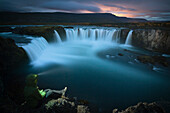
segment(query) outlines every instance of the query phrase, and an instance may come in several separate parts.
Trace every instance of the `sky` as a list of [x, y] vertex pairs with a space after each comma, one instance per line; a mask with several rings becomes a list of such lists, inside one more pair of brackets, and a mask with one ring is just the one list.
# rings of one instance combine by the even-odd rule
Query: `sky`
[[79, 13], [111, 13], [117, 16], [135, 18], [143, 18], [149, 20], [166, 21], [170, 21], [170, 0], [0, 0], [0, 11], [4, 11], [21, 12], [60, 12]]

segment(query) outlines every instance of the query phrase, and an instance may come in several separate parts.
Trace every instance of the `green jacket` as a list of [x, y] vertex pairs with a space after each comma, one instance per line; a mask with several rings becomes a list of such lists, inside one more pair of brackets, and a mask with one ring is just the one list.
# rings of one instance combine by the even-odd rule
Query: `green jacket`
[[39, 90], [37, 86], [37, 77], [33, 79], [34, 76], [28, 76], [26, 80], [26, 85], [24, 89], [24, 93], [25, 99], [27, 103], [27, 105], [32, 108], [38, 107], [37, 106], [42, 99], [43, 99], [46, 94], [47, 93], [42, 90]]

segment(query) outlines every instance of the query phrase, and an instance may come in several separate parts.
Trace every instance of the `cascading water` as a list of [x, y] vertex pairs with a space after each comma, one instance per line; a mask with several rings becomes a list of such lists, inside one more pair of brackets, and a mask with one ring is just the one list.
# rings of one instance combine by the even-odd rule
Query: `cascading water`
[[[80, 43], [85, 41], [87, 43], [85, 44], [92, 44], [89, 46], [94, 46], [95, 50], [107, 47], [113, 45], [114, 45], [120, 42], [120, 35], [121, 29], [106, 29], [102, 28], [98, 29], [90, 28], [81, 28], [69, 29], [65, 28], [66, 34], [66, 41], [64, 42], [62, 42], [61, 38], [59, 34], [55, 29], [54, 32], [54, 39], [56, 39], [56, 44], [54, 44], [55, 42], [52, 44], [53, 46], [52, 50], [56, 47], [53, 45], [57, 45], [56, 46], [61, 43], [67, 43], [65, 42], [70, 43], [70, 45], [74, 44], [72, 42], [76, 41], [77, 42], [73, 45], [81, 44]], [[31, 38], [33, 39], [30, 44], [22, 47], [26, 50], [26, 51], [32, 62], [38, 59], [38, 57], [40, 57], [43, 52], [44, 52], [45, 48], [50, 48], [52, 47], [51, 44], [47, 44], [49, 43], [42, 37], [40, 38]], [[47, 52], [50, 52], [48, 51], [45, 53], [52, 54]], [[54, 51], [53, 55], [54, 55], [55, 51], [54, 49], [53, 53]], [[81, 43], [84, 45], [85, 43]], [[57, 47], [56, 49], [58, 49]], [[68, 53], [70, 53], [69, 51]], [[73, 54], [75, 54], [74, 52]]]
[[37, 59], [43, 52], [45, 49], [46, 48], [47, 48], [49, 44], [48, 43], [43, 37], [35, 38], [32, 37], [31, 39], [32, 39], [31, 43], [30, 43], [27, 45], [23, 46], [24, 49], [27, 53], [31, 61], [33, 61]]
[[76, 28], [78, 29], [65, 29], [66, 33], [67, 41], [82, 40], [100, 41], [111, 41], [109, 42], [113, 41], [118, 43], [120, 39], [120, 34], [121, 30], [119, 29], [115, 29], [111, 30], [107, 29], [95, 29], [89, 28], [91, 29]]
[[126, 39], [125, 44], [126, 45], [131, 45], [132, 37], [133, 30], [130, 30]]
[[62, 42], [60, 36], [56, 30], [54, 30], [55, 36], [56, 41], [57, 39], [57, 43], [61, 43]]

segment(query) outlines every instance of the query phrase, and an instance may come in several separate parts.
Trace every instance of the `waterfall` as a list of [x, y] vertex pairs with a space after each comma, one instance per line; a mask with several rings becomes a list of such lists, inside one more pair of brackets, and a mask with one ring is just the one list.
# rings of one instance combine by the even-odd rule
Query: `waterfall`
[[[73, 41], [81, 41], [87, 43], [93, 42], [93, 44], [101, 44], [106, 43], [105, 47], [106, 46], [112, 44], [112, 43], [109, 42], [113, 42], [113, 44], [121, 42], [120, 41], [120, 39], [121, 29], [117, 29], [113, 28], [114, 29], [102, 28], [77, 28], [71, 29], [65, 28], [66, 36], [66, 43], [69, 42], [69, 43]], [[34, 61], [41, 56], [45, 54], [42, 54], [47, 47], [49, 48], [49, 43], [43, 37], [35, 38], [37, 37], [32, 37], [31, 43], [27, 44], [29, 45], [24, 45], [22, 46], [27, 53], [31, 61]], [[57, 42], [58, 43], [62, 43], [61, 45], [65, 43], [61, 40], [60, 36], [56, 30], [54, 30], [54, 35]], [[132, 34], [133, 31], [131, 30], [128, 35], [127, 38], [125, 45], [126, 44], [130, 44], [131, 40]], [[52, 45], [53, 46], [56, 44]], [[29, 38], [28, 36], [27, 38]], [[56, 47], [58, 47], [57, 45]]]
[[112, 29], [114, 30], [108, 29], [98, 29], [88, 28], [90, 29], [86, 28], [87, 29], [81, 28], [78, 28], [74, 29], [65, 29], [66, 33], [67, 42], [68, 41], [81, 40], [85, 40], [100, 41], [110, 41], [108, 42], [114, 41], [118, 43], [119, 43], [120, 38], [120, 34], [121, 30], [119, 29]]
[[23, 46], [24, 49], [28, 55], [31, 61], [33, 61], [37, 59], [43, 52], [45, 49], [49, 44], [48, 43], [43, 37], [38, 37], [40, 38], [34, 38], [30, 41], [32, 42], [27, 45]]
[[130, 30], [126, 39], [125, 44], [126, 45], [130, 45], [131, 43], [133, 30]]
[[56, 41], [57, 39], [57, 43], [61, 43], [62, 42], [60, 37], [57, 31], [55, 30], [54, 30]]

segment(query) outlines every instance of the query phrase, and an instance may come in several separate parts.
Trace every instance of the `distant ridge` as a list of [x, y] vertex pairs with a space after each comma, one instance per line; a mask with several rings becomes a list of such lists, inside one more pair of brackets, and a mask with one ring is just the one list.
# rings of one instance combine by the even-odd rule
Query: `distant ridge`
[[0, 12], [0, 22], [1, 26], [3, 24], [39, 24], [44, 23], [48, 24], [53, 23], [125, 23], [142, 22], [147, 22], [147, 20], [143, 19], [141, 19], [121, 17], [116, 16], [110, 13], [69, 13], [57, 12], [51, 13], [33, 12], [25, 13], [7, 12]]

